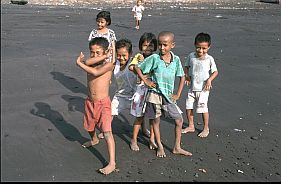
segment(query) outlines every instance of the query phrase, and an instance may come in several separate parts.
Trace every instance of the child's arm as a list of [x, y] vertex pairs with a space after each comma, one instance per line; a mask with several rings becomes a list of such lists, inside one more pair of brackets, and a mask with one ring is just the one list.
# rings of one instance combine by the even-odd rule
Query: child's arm
[[113, 67], [113, 64], [111, 63], [107, 63], [102, 67], [98, 69], [97, 69], [94, 67], [87, 66], [83, 61], [84, 61], [84, 56], [82, 52], [81, 52], [76, 61], [76, 64], [81, 68], [88, 73], [94, 75], [92, 76], [96, 76], [96, 77], [101, 75], [107, 72], [107, 71], [111, 71]]
[[140, 69], [136, 64], [134, 67], [134, 68], [141, 80], [144, 81], [145, 85], [146, 85], [150, 88], [156, 88], [157, 87], [156, 83], [155, 83], [152, 81], [148, 79], [143, 75], [141, 70]]
[[107, 53], [101, 56], [93, 57], [92, 57], [88, 59], [84, 62], [86, 65], [90, 66], [94, 64], [98, 63], [109, 58], [111, 56], [111, 52], [109, 48], [109, 50], [105, 52]]
[[212, 88], [212, 84], [211, 84], [214, 79], [218, 76], [218, 71], [214, 71], [206, 81], [206, 82], [205, 86], [203, 90], [208, 90], [208, 91]]
[[134, 66], [140, 62], [144, 60], [144, 56], [141, 54], [136, 54], [132, 60], [129, 66], [129, 70], [135, 73], [136, 74], [137, 74], [135, 70], [134, 71]]
[[180, 98], [182, 92], [185, 82], [185, 76], [181, 76], [180, 79], [178, 89], [176, 94], [174, 95], [173, 93], [171, 97], [172, 98], [172, 102], [173, 100], [174, 102]]
[[191, 81], [191, 79], [189, 75], [189, 67], [187, 66], [184, 67], [185, 79], [185, 84], [188, 85], [189, 85], [189, 84]]

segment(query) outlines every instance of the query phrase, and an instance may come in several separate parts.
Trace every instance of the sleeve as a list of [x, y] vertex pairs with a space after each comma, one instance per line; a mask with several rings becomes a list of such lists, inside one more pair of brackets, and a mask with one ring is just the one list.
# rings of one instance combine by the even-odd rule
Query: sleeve
[[189, 54], [185, 62], [184, 66], [186, 67], [190, 67], [190, 62], [191, 54]]
[[217, 68], [213, 57], [210, 57], [210, 68], [212, 74], [214, 72], [217, 71]]
[[176, 76], [180, 77], [184, 76], [184, 71], [179, 57], [177, 60], [176, 75]]
[[132, 12], [135, 12], [136, 11], [136, 7], [135, 5], [132, 9]]
[[92, 30], [88, 38], [88, 41], [92, 41], [91, 40], [94, 36], [93, 37], [93, 32]]
[[135, 55], [132, 60], [130, 64], [128, 65], [135, 65], [139, 63], [138, 57], [140, 56], [140, 53], [139, 53]]
[[144, 11], [144, 7], [142, 5], [142, 11]]
[[112, 29], [111, 31], [111, 35], [110, 38], [111, 36], [110, 40], [112, 41], [116, 41], [117, 40], [116, 37], [115, 33]]
[[154, 70], [155, 66], [156, 66], [155, 61], [156, 61], [154, 55], [154, 54], [146, 58], [141, 62], [137, 65], [140, 69], [141, 71], [142, 69], [143, 74], [147, 74]]

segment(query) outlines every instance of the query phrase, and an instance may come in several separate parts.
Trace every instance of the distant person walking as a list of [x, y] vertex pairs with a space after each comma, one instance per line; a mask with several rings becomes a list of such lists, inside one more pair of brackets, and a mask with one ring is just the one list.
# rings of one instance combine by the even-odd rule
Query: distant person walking
[[142, 18], [142, 14], [144, 10], [144, 6], [142, 6], [142, 0], [137, 0], [137, 5], [134, 6], [132, 10], [135, 19], [136, 25], [135, 29], [136, 28], [138, 31], [140, 27], [140, 22]]

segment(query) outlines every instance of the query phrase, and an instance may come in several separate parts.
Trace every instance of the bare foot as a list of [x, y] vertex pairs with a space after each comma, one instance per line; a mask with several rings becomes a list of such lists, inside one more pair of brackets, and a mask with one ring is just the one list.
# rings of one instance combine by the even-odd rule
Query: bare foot
[[173, 151], [174, 154], [178, 154], [188, 156], [192, 156], [192, 153], [191, 153], [180, 148], [181, 149], [178, 149], [174, 148]]
[[202, 138], [204, 138], [208, 136], [209, 134], [209, 130], [207, 129], [208, 130], [203, 130], [198, 136]]
[[104, 137], [104, 135], [105, 134], [102, 133], [98, 134], [98, 138], [101, 139], [105, 138]]
[[139, 148], [136, 142], [132, 141], [131, 140], [130, 146], [131, 150], [135, 151], [139, 151]]
[[162, 157], [166, 157], [163, 147], [162, 149], [158, 148], [157, 153], [157, 157], [164, 158]]
[[99, 140], [93, 140], [95, 141], [91, 140], [87, 142], [82, 145], [82, 147], [87, 148], [95, 145], [99, 143]]
[[107, 175], [116, 170], [117, 172], [116, 166], [115, 168], [115, 164], [110, 164], [112, 165], [108, 164], [106, 167], [99, 169], [99, 172], [105, 175]]
[[149, 138], [150, 136], [150, 131], [146, 129], [143, 129], [142, 132], [145, 136]]
[[190, 132], [194, 132], [195, 130], [195, 128], [193, 127], [187, 127], [184, 129], [182, 129], [182, 133], [184, 134]]
[[149, 143], [149, 149], [153, 150], [158, 148], [158, 147], [155, 142], [150, 140]]

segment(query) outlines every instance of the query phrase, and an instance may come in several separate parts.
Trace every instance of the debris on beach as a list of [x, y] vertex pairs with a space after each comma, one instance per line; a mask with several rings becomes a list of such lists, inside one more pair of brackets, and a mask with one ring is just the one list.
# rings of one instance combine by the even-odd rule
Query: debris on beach
[[11, 0], [11, 4], [13, 4], [24, 5], [28, 3], [28, 1], [24, 0]]
[[206, 173], [208, 172], [204, 169], [201, 168], [198, 170], [204, 172], [202, 173]]
[[269, 3], [277, 4], [281, 4], [281, 1], [279, 0], [260, 0], [260, 2]]
[[254, 140], [258, 140], [258, 137], [256, 136], [251, 136], [250, 138]]
[[238, 173], [243, 173], [241, 174], [245, 173], [241, 170], [237, 170]]

